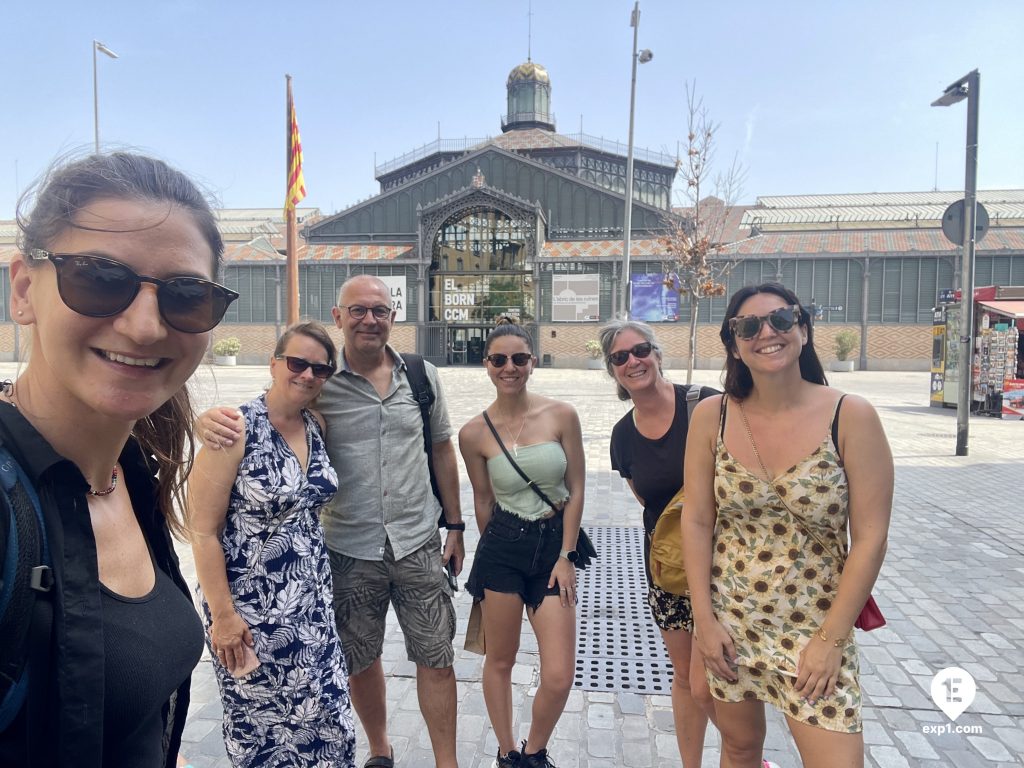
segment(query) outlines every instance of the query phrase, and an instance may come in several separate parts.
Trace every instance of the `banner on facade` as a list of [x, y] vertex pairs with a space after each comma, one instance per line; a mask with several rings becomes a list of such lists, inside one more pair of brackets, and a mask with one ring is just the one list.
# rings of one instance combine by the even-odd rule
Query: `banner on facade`
[[631, 274], [631, 285], [630, 318], [646, 322], [673, 322], [679, 319], [679, 294], [675, 287], [675, 275], [671, 273], [658, 273]]
[[376, 276], [388, 286], [391, 297], [392, 307], [396, 312], [395, 322], [402, 322], [406, 321], [407, 290], [405, 276]]
[[551, 311], [552, 321], [580, 322], [600, 320], [599, 293], [599, 276], [595, 274], [591, 275], [564, 275], [554, 274], [552, 278], [552, 304]]

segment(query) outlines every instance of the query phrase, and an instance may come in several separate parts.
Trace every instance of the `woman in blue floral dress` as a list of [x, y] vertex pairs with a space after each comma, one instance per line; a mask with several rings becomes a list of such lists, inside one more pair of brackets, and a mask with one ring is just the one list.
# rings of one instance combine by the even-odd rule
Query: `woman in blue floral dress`
[[309, 407], [336, 366], [336, 349], [325, 328], [317, 323], [303, 323], [289, 328], [278, 342], [271, 364], [272, 385], [265, 394], [241, 407], [246, 426], [246, 439], [222, 450], [202, 450], [197, 456], [189, 490], [189, 515], [207, 637], [224, 706], [223, 735], [233, 766], [328, 768], [354, 766], [354, 734], [346, 666], [335, 626], [330, 569], [318, 511], [337, 491], [337, 477], [326, 456], [323, 418]]

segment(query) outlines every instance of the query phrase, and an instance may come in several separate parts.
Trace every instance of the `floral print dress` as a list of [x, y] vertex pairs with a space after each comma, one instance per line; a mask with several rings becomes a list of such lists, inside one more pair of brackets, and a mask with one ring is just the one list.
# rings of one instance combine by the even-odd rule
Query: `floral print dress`
[[[730, 633], [736, 650], [738, 667], [737, 682], [727, 682], [707, 672], [711, 691], [716, 699], [733, 702], [756, 698], [768, 702], [794, 719], [832, 731], [857, 732], [861, 731], [861, 696], [858, 679], [858, 657], [853, 635], [846, 641], [835, 694], [821, 698], [812, 706], [794, 692], [799, 653], [821, 625], [836, 595], [844, 560], [837, 561], [837, 552], [846, 555], [849, 493], [848, 481], [830, 432], [812, 453], [770, 482], [736, 462], [725, 447], [720, 428], [716, 451], [715, 491], [717, 512], [711, 579], [712, 604], [717, 618]], [[796, 511], [831, 551], [805, 533], [785, 504]]]
[[[214, 665], [224, 707], [223, 733], [227, 752], [234, 766], [329, 768], [354, 766], [354, 732], [345, 662], [335, 624], [329, 561], [318, 512], [337, 492], [337, 476], [330, 464], [318, 423], [310, 412], [303, 412], [309, 449], [307, 470], [269, 419], [264, 395], [242, 406], [247, 428], [245, 451], [231, 493], [222, 541], [229, 585], [236, 610], [250, 628], [260, 666], [243, 679], [236, 679], [217, 661]], [[211, 620], [206, 600], [201, 601], [207, 630]]]

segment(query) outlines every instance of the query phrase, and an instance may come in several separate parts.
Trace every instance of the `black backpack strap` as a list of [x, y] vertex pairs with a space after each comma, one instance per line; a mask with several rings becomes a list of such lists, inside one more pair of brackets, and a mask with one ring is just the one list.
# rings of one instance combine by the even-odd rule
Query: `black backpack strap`
[[[420, 407], [424, 448], [427, 459], [431, 488], [435, 497], [441, 502], [441, 496], [435, 473], [433, 462], [433, 443], [430, 422], [431, 408], [436, 398], [426, 373], [425, 364], [422, 356], [412, 353], [404, 353], [402, 358], [406, 368], [406, 375], [413, 396]], [[438, 527], [447, 527], [443, 507], [438, 522]]]
[[409, 353], [401, 355], [406, 367], [406, 375], [414, 398], [420, 407], [425, 451], [429, 456], [432, 451], [432, 441], [430, 423], [430, 408], [436, 399], [427, 376], [423, 358], [416, 354]]

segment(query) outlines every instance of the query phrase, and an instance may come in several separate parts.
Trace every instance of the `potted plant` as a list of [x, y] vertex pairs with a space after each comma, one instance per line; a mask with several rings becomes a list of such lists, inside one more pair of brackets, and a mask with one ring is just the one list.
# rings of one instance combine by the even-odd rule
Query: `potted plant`
[[854, 331], [850, 329], [842, 329], [835, 335], [834, 342], [834, 348], [836, 360], [832, 362], [831, 367], [832, 371], [838, 371], [849, 372], [854, 370], [854, 360], [849, 359], [851, 355], [859, 344], [859, 335]]
[[602, 346], [599, 341], [595, 339], [590, 339], [585, 344], [585, 349], [588, 357], [587, 364], [587, 368], [599, 370], [604, 367]]
[[236, 365], [236, 357], [241, 347], [239, 339], [232, 336], [223, 338], [214, 343], [212, 350], [215, 364], [222, 365]]

